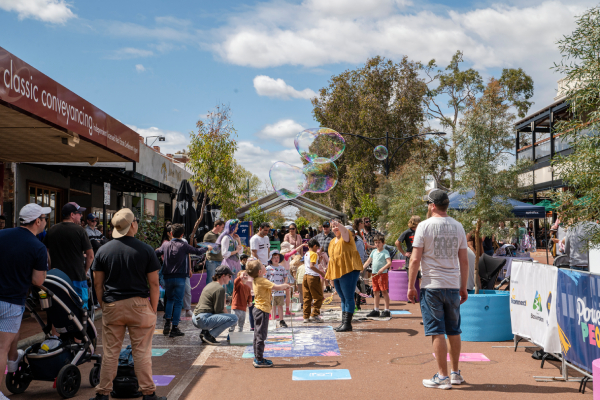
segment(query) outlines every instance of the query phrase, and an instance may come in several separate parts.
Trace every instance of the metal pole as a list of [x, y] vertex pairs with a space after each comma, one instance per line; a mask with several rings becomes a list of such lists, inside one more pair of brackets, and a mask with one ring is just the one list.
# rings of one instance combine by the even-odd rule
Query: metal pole
[[250, 201], [250, 193], [249, 178], [247, 178], [247, 203], [251, 202]]
[[[386, 158], [385, 169], [385, 176], [387, 177], [389, 174], [390, 161], [390, 157], [389, 156]], [[390, 132], [386, 131], [386, 149], [388, 149], [388, 155], [389, 153], [389, 133]]]
[[106, 238], [108, 233], [107, 220], [107, 216], [106, 205], [104, 201], [103, 202], [103, 234]]

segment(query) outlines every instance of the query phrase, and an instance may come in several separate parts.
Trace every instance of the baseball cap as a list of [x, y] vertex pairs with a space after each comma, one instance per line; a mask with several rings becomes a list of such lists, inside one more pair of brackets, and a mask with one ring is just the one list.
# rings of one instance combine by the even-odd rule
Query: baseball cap
[[80, 207], [77, 203], [73, 202], [68, 202], [70, 203], [65, 204], [62, 209], [62, 215], [63, 217], [67, 217], [72, 213], [74, 213], [83, 214], [86, 209], [85, 207]]
[[345, 228], [352, 233], [356, 233], [355, 232], [352, 226], [350, 225], [345, 225]]
[[19, 219], [22, 224], [27, 224], [33, 221], [39, 217], [43, 214], [49, 215], [52, 210], [50, 207], [41, 207], [39, 204], [31, 203], [24, 206], [20, 211], [19, 215]]
[[87, 216], [87, 220], [93, 220], [91, 221], [98, 219], [95, 214], [91, 213], [90, 212]]
[[436, 190], [432, 190], [427, 196], [427, 200], [426, 198], [427, 203], [432, 203], [436, 205], [441, 206], [449, 204], [449, 198], [447, 194], [447, 193], [442, 190], [438, 189], [434, 189]]
[[329, 221], [325, 221], [322, 225], [324, 227], [330, 227], [330, 225]]
[[131, 210], [126, 208], [120, 210], [112, 216], [111, 222], [114, 227], [113, 233], [112, 234], [113, 238], [121, 238], [127, 234], [135, 218], [135, 217]]
[[229, 275], [233, 276], [233, 273], [230, 268], [224, 265], [220, 265], [220, 266], [216, 268], [214, 275]]

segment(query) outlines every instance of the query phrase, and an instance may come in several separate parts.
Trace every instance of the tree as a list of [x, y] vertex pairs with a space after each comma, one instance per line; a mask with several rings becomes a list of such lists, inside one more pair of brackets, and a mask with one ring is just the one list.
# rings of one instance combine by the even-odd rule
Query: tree
[[[405, 57], [397, 64], [378, 56], [368, 60], [364, 66], [355, 70], [348, 70], [331, 78], [328, 86], [321, 89], [318, 96], [312, 100], [314, 117], [322, 126], [334, 129], [339, 132], [359, 134], [371, 138], [385, 136], [386, 132], [395, 137], [405, 137], [417, 134], [425, 119], [423, 100], [427, 87], [419, 76], [421, 64], [410, 61]], [[383, 162], [374, 157], [372, 146], [358, 138], [346, 136], [346, 147], [343, 156], [336, 161], [339, 177], [337, 186], [325, 195], [319, 195], [318, 200], [336, 209], [353, 212], [363, 194], [375, 195], [378, 182], [372, 177], [383, 170]], [[399, 152], [391, 161], [391, 172], [403, 163], [410, 153], [410, 146], [406, 146], [403, 152]]]
[[[506, 169], [513, 147], [514, 128], [513, 123], [515, 116], [510, 112], [511, 104], [510, 90], [498, 80], [491, 78], [481, 97], [469, 103], [456, 132], [456, 142], [457, 156], [462, 160], [461, 179], [456, 182], [459, 193], [473, 191], [474, 195], [464, 206], [466, 211], [455, 214], [469, 233], [472, 229], [475, 220], [474, 233], [475, 238], [480, 238], [483, 234], [487, 234], [502, 221], [513, 218], [512, 208], [507, 199], [520, 197], [521, 188], [517, 185], [518, 175], [528, 167], [527, 161], [523, 160]], [[476, 246], [475, 279], [478, 293], [481, 286], [478, 267], [482, 249], [481, 240], [475, 240]]]
[[[559, 178], [569, 186], [570, 190], [555, 193], [554, 199], [560, 203], [559, 211], [563, 221], [596, 221], [600, 219], [600, 101], [598, 94], [600, 90], [600, 66], [598, 62], [600, 51], [600, 7], [593, 7], [577, 18], [577, 29], [557, 42], [562, 58], [561, 62], [553, 66], [555, 70], [565, 75], [567, 86], [567, 97], [571, 118], [557, 123], [553, 135], [564, 135], [572, 144], [573, 152], [565, 157], [557, 157], [552, 163]], [[600, 243], [600, 231], [596, 229], [588, 233], [592, 247], [598, 247]]]
[[270, 193], [265, 190], [264, 184], [259, 177], [247, 170], [242, 166], [236, 163], [235, 166], [235, 175], [237, 179], [237, 186], [240, 191], [240, 195], [239, 204], [245, 204], [249, 202], [254, 201]]
[[310, 225], [310, 221], [305, 218], [301, 216], [294, 221], [298, 229], [298, 232], [306, 228]]
[[360, 204], [355, 210], [355, 212], [352, 219], [361, 218], [369, 217], [373, 225], [377, 224], [378, 219], [382, 214], [381, 210], [377, 202], [375, 197], [365, 193], [361, 196], [360, 200]]
[[263, 212], [258, 203], [254, 203], [250, 208], [248, 212], [244, 218], [247, 221], [252, 221], [254, 228], [254, 232], [255, 234], [259, 227], [263, 222], [269, 222], [269, 216]]
[[220, 105], [208, 113], [206, 119], [197, 121], [198, 133], [190, 132], [189, 157], [188, 166], [192, 173], [191, 181], [195, 184], [198, 191], [204, 194], [199, 218], [194, 226], [191, 237], [193, 238], [202, 219], [208, 198], [212, 204], [218, 204], [221, 208], [221, 215], [225, 218], [233, 217], [236, 209], [239, 205], [239, 198], [241, 190], [236, 172], [240, 168], [235, 164], [234, 155], [237, 145], [236, 139], [237, 135], [231, 120], [231, 111], [228, 105]]

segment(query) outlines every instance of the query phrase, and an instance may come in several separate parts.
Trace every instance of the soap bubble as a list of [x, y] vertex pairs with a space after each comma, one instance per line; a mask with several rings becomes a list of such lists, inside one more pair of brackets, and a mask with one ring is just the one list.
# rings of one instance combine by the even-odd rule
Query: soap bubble
[[301, 195], [305, 192], [305, 188], [307, 184], [307, 177], [302, 168], [296, 167], [281, 161], [278, 161], [272, 165], [269, 174], [273, 188], [278, 195], [289, 199], [293, 199]]
[[385, 160], [388, 156], [388, 150], [385, 146], [381, 145], [379, 145], [374, 148], [374, 155], [376, 159], [381, 160]]
[[306, 181], [305, 192], [324, 193], [332, 189], [337, 184], [338, 178], [338, 170], [336, 164], [332, 161], [325, 162], [312, 162], [304, 166], [303, 170], [306, 176]]
[[294, 141], [297, 150], [303, 158], [310, 162], [321, 163], [326, 163], [330, 161], [334, 161], [341, 156], [345, 148], [345, 139], [337, 132], [328, 128], [311, 128], [298, 133]]

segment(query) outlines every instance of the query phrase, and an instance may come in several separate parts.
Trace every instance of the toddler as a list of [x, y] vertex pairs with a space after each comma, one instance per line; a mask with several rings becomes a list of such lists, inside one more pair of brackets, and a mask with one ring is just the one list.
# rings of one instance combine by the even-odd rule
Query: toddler
[[[252, 305], [252, 299], [250, 287], [248, 285], [248, 273], [244, 270], [238, 271], [237, 277], [234, 282], [234, 286], [232, 298], [232, 305], [231, 307], [233, 312], [238, 318], [238, 331], [242, 333], [245, 322], [247, 308]], [[235, 325], [229, 328], [230, 333], [234, 331]]]
[[[281, 254], [276, 250], [272, 250], [270, 253], [269, 266], [265, 268], [267, 272], [266, 277], [269, 281], [277, 285], [283, 284], [287, 283], [287, 271], [283, 266], [279, 265]], [[275, 291], [273, 294], [273, 302], [272, 319], [275, 320], [278, 315], [280, 320], [279, 325], [282, 327], [288, 327], [284, 320], [283, 308], [285, 295], [285, 291]]]
[[[390, 300], [388, 293], [389, 287], [388, 274], [388, 270], [391, 266], [391, 258], [389, 252], [384, 249], [384, 235], [376, 235], [374, 241], [376, 248], [371, 253], [371, 254], [362, 268], [366, 268], [369, 264], [372, 264], [372, 289], [374, 296], [374, 301], [375, 305], [373, 311], [366, 316], [370, 317], [390, 317], [391, 315], [389, 310]], [[380, 298], [380, 291], [383, 295], [385, 304], [385, 309], [381, 314], [379, 310]]]

